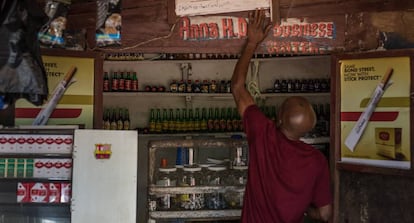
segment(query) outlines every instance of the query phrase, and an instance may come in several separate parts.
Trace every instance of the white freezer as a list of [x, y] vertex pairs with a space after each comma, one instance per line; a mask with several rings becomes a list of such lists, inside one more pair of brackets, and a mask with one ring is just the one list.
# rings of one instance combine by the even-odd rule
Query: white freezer
[[74, 141], [71, 209], [72, 213], [71, 220], [74, 223], [89, 223], [93, 222], [106, 223], [136, 223], [137, 180], [138, 138], [136, 131], [102, 130], [82, 130], [75, 130]]

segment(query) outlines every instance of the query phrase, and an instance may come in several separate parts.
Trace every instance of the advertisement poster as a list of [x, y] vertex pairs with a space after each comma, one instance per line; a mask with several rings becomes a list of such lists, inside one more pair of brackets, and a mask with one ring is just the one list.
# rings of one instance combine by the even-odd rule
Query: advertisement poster
[[[94, 58], [67, 57], [53, 56], [42, 56], [43, 61], [47, 76], [49, 91], [48, 99], [50, 99], [53, 92], [56, 87], [60, 83], [72, 66], [76, 68], [74, 75], [71, 80], [72, 82], [67, 88], [56, 107], [51, 114], [47, 123], [47, 125], [80, 125], [80, 127], [89, 128], [93, 128], [93, 123], [94, 87]], [[15, 121], [15, 126], [26, 125], [31, 125], [38, 114], [45, 105], [37, 107], [30, 103], [24, 99], [20, 99], [16, 102]]]
[[410, 143], [410, 86], [411, 80], [410, 57], [389, 57], [391, 58], [358, 59], [344, 60], [340, 61], [341, 111], [341, 162], [360, 164], [382, 167], [404, 169], [410, 169]]

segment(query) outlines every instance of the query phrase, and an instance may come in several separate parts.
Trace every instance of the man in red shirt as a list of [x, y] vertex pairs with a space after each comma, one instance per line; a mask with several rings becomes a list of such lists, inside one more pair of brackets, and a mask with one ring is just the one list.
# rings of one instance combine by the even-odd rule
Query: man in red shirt
[[300, 138], [314, 127], [316, 120], [315, 114], [309, 102], [304, 97], [290, 97], [282, 103], [278, 117], [277, 125], [263, 114], [255, 103], [253, 98], [245, 88], [246, 77], [250, 61], [258, 44], [265, 38], [271, 29], [271, 25], [265, 25], [265, 17], [263, 9], [249, 14], [248, 33], [248, 38], [240, 58], [235, 67], [231, 82], [232, 92], [239, 112], [242, 117], [245, 131], [249, 146], [249, 165], [248, 176], [242, 212], [242, 223], [269, 223], [273, 222], [282, 223], [302, 223], [305, 215], [317, 220], [328, 221], [332, 212], [332, 197], [330, 185], [330, 175], [327, 161], [324, 155], [313, 147], [302, 142]]

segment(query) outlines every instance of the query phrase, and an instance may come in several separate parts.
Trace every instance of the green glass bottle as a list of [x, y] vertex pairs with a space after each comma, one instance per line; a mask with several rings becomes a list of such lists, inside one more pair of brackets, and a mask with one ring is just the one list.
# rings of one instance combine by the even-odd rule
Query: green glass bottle
[[110, 111], [107, 107], [104, 112], [105, 113], [104, 118], [103, 129], [108, 130], [110, 130], [110, 121], [111, 123], [110, 116]]
[[117, 117], [118, 119], [117, 115], [116, 110], [114, 107], [112, 110], [111, 117], [110, 130], [116, 130], [117, 128]]
[[118, 116], [117, 119], [117, 130], [123, 130], [123, 117], [124, 119], [123, 110], [120, 108], [118, 108], [117, 111]]
[[168, 132], [168, 114], [167, 109], [164, 108], [163, 111], [162, 123], [162, 127], [161, 132], [166, 133]]
[[213, 132], [214, 130], [214, 121], [213, 108], [210, 107], [209, 109], [209, 113], [207, 121], [207, 128], [208, 132]]
[[233, 108], [232, 121], [232, 122], [233, 131], [240, 131], [239, 122], [238, 118], [237, 118], [239, 113], [238, 112], [237, 108]]
[[201, 118], [200, 125], [200, 129], [202, 132], [206, 132], [208, 130], [207, 125], [207, 113], [206, 108], [202, 108]]
[[233, 131], [232, 118], [232, 109], [229, 107], [228, 109], [227, 107], [226, 123], [226, 130], [227, 132], [231, 132]]
[[216, 107], [214, 111], [214, 131], [219, 132], [220, 130], [220, 121], [219, 108]]
[[227, 125], [226, 118], [227, 120], [226, 113], [226, 108], [222, 107], [224, 108], [221, 108], [221, 113], [219, 114], [221, 114], [219, 122], [220, 123], [220, 127], [219, 131], [223, 131], [222, 132], [226, 131], [226, 123]]
[[174, 118], [173, 109], [169, 109], [168, 125], [168, 131], [169, 133], [173, 133], [174, 131], [175, 126], [175, 122]]
[[194, 131], [196, 132], [200, 132], [201, 130], [201, 124], [200, 113], [199, 108], [197, 108], [195, 109], [194, 124]]
[[155, 109], [151, 109], [150, 112], [149, 128], [149, 130], [152, 134], [153, 133], [157, 130], [155, 130], [156, 128], [156, 122], [155, 113]]
[[175, 119], [174, 132], [181, 132], [181, 119], [180, 110], [178, 107], [176, 110]]
[[186, 122], [187, 126], [187, 131], [192, 132], [194, 131], [195, 126], [195, 122], [194, 118], [193, 109], [189, 109], [187, 120]]
[[162, 129], [162, 120], [161, 113], [160, 109], [157, 109], [156, 112], [155, 130], [156, 133], [161, 133]]
[[130, 130], [130, 122], [129, 111], [126, 107], [124, 110], [123, 128], [125, 130]]
[[187, 111], [184, 107], [182, 110], [181, 119], [181, 130], [182, 132], [186, 132], [188, 131], [187, 116]]

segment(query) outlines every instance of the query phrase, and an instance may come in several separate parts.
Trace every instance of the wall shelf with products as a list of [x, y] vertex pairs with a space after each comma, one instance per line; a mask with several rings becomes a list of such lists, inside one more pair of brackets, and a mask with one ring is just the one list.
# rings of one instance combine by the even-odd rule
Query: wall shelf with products
[[[173, 80], [200, 80], [200, 84], [204, 79], [209, 81], [216, 80], [218, 84], [222, 79], [227, 83], [231, 78], [235, 64], [237, 63], [237, 59], [202, 59], [198, 60], [150, 60], [128, 61], [114, 61], [106, 60], [103, 64], [103, 71], [108, 73], [109, 77], [115, 72], [136, 72], [138, 83], [138, 91], [129, 91], [115, 92], [111, 91], [103, 92], [103, 108], [125, 108], [129, 109], [131, 129], [141, 129], [149, 126], [150, 112], [151, 108], [165, 108], [169, 109], [184, 108], [188, 109], [192, 108], [227, 107], [235, 107], [232, 94], [227, 92], [211, 93], [177, 92], [170, 92], [169, 87]], [[255, 81], [260, 92], [260, 106], [278, 106], [288, 96], [303, 96], [309, 99], [314, 104], [330, 104], [330, 92], [300, 92], [274, 93], [274, 81], [279, 80], [298, 80], [319, 79], [330, 80], [330, 56], [298, 56], [296, 57], [254, 58], [251, 64], [258, 69], [258, 75], [254, 77], [254, 69], [249, 69], [247, 81]], [[154, 88], [155, 92], [145, 91], [146, 87]], [[163, 92], [158, 92], [159, 88]]]
[[[246, 163], [236, 162], [238, 160], [243, 160], [247, 159], [247, 142], [243, 139], [219, 138], [188, 138], [186, 139], [154, 140], [149, 142], [148, 147], [149, 155], [148, 188], [149, 208], [148, 215], [150, 219], [155, 220], [178, 219], [193, 219], [214, 220], [218, 221], [223, 220], [240, 219], [242, 200], [244, 192], [244, 186], [247, 175], [247, 168]], [[163, 163], [172, 163], [177, 164], [177, 162], [184, 162], [181, 174], [175, 175], [175, 171], [170, 175], [164, 175], [164, 170], [171, 169], [171, 164], [163, 166]], [[206, 164], [208, 160], [217, 161], [221, 159], [206, 158], [206, 154], [214, 157], [213, 150], [219, 150], [222, 154], [223, 162]], [[188, 162], [177, 157], [184, 151], [188, 151]], [[222, 168], [223, 172], [213, 172]], [[161, 168], [158, 167], [161, 160]]]
[[23, 129], [4, 129], [0, 130], [0, 217], [5, 222], [13, 222], [25, 220], [36, 221], [43, 219], [55, 218], [64, 222], [70, 222], [70, 193], [72, 174], [72, 159], [73, 129]]

